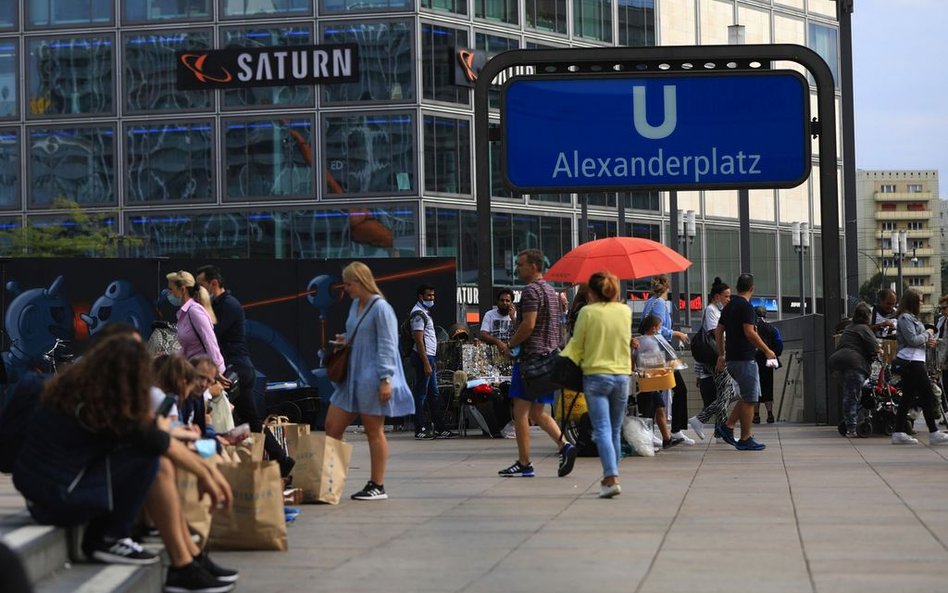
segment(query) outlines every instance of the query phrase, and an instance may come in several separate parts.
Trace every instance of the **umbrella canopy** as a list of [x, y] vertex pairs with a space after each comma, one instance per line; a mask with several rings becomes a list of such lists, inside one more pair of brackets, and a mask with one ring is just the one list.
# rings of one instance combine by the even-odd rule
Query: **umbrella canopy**
[[553, 265], [544, 275], [544, 279], [556, 282], [585, 283], [593, 273], [607, 271], [615, 275], [623, 281], [667, 273], [681, 272], [691, 265], [691, 261], [661, 243], [642, 238], [626, 237], [612, 237], [587, 242], [568, 252]]

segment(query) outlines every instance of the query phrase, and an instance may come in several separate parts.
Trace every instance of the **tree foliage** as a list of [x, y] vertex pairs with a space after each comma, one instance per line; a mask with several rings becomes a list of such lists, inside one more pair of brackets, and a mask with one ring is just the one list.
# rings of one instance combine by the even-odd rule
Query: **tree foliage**
[[[864, 302], [871, 304], [876, 303], [878, 290], [883, 287], [887, 288], [892, 286], [897, 280], [897, 276], [894, 272], [886, 275], [884, 286], [882, 285], [883, 279], [881, 272], [877, 272], [859, 287], [859, 299]], [[903, 293], [910, 288], [903, 278], [902, 289], [899, 293]]]
[[35, 222], [26, 226], [0, 232], [0, 249], [6, 255], [12, 257], [123, 257], [127, 248], [141, 246], [142, 240], [137, 237], [120, 236], [112, 222], [115, 216], [112, 212], [89, 212], [73, 201], [57, 197], [52, 206], [62, 213], [49, 221]]

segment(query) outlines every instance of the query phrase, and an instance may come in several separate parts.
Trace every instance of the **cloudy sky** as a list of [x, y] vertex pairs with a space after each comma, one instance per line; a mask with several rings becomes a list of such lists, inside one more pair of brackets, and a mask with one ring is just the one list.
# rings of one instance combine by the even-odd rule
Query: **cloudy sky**
[[941, 198], [948, 199], [948, 63], [948, 0], [854, 0], [853, 31], [855, 127], [857, 169], [938, 169]]

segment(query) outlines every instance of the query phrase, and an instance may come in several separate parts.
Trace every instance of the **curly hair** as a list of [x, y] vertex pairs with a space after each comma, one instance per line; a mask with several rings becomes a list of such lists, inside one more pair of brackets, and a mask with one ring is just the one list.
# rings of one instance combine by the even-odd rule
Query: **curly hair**
[[150, 357], [144, 344], [128, 335], [116, 335], [100, 341], [92, 347], [73, 365], [50, 380], [44, 389], [41, 398], [42, 403], [51, 409], [77, 418], [86, 429], [95, 432], [110, 432], [120, 435], [150, 422], [152, 415], [149, 393], [152, 382]]

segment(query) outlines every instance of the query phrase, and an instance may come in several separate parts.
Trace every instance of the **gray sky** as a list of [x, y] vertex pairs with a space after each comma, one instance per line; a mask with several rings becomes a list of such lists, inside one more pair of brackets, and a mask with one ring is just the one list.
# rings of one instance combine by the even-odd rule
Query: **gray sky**
[[938, 169], [940, 196], [948, 199], [948, 63], [948, 31], [944, 28], [948, 20], [948, 0], [854, 0], [853, 27], [853, 55], [856, 156], [857, 169]]

